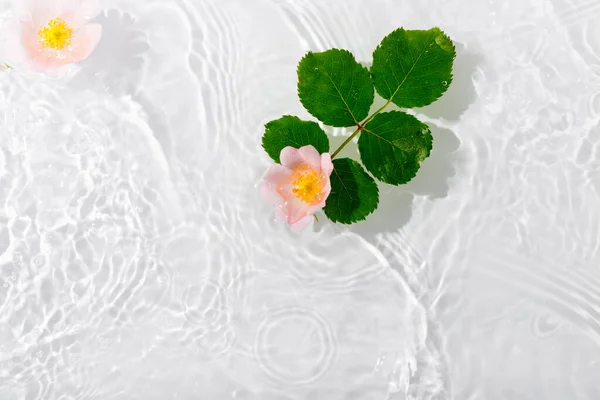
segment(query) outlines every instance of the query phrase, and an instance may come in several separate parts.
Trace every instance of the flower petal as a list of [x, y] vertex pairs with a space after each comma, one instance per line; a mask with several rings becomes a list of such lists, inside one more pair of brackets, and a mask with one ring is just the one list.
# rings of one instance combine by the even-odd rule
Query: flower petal
[[15, 18], [25, 21], [27, 20], [31, 20], [32, 11], [35, 7], [34, 0], [13, 0], [13, 11]]
[[62, 7], [60, 14], [60, 18], [66, 22], [72, 29], [78, 30], [87, 23], [97, 17], [101, 11], [98, 0], [83, 0], [75, 7]]
[[292, 224], [290, 224], [290, 227], [295, 231], [300, 231], [310, 226], [314, 223], [314, 217], [312, 214], [304, 217], [298, 221]]
[[327, 182], [323, 192], [324, 194], [323, 198], [319, 203], [312, 205], [310, 205], [307, 211], [309, 214], [313, 214], [317, 212], [322, 210], [325, 206], [326, 205], [326, 201], [330, 193], [331, 189], [330, 182]]
[[307, 146], [304, 146], [298, 149], [288, 146], [283, 149], [280, 154], [280, 158], [281, 164], [288, 168], [293, 169], [300, 165], [308, 165], [319, 172], [321, 165], [321, 159], [319, 153], [311, 144]]
[[321, 168], [321, 157], [319, 153], [312, 145], [307, 145], [309, 146], [304, 146], [299, 149], [299, 153], [301, 154], [304, 159], [306, 164], [310, 165], [314, 170], [319, 171]]
[[7, 20], [2, 23], [0, 30], [0, 34], [4, 41], [3, 52], [8, 61], [14, 63], [19, 63], [25, 60], [27, 56], [27, 54], [21, 42], [21, 30], [24, 23], [16, 20]]
[[331, 183], [328, 179], [323, 189], [323, 193], [324, 197], [323, 200], [323, 204], [328, 197], [331, 191]]
[[330, 154], [329, 153], [325, 153], [321, 155], [320, 163], [321, 167], [321, 171], [325, 173], [328, 177], [330, 176], [333, 170], [333, 165]]
[[269, 167], [263, 176], [263, 180], [270, 183], [277, 184], [286, 179], [292, 174], [292, 171], [287, 168], [283, 166], [278, 164], [274, 164]]
[[304, 163], [304, 157], [300, 154], [298, 149], [290, 146], [286, 146], [288, 147], [283, 148], [280, 153], [280, 157], [281, 165], [290, 169], [294, 169], [295, 167]]
[[64, 6], [63, 5], [64, 1], [58, 0], [51, 0], [41, 1], [29, 0], [28, 11], [31, 19], [38, 29], [43, 26], [47, 26], [48, 22], [58, 17], [62, 14], [64, 14]]
[[306, 215], [309, 205], [299, 200], [293, 192], [293, 184], [286, 179], [277, 186], [277, 191], [283, 201], [281, 207], [284, 213], [286, 221], [290, 224], [294, 223]]
[[[273, 166], [268, 169], [263, 178], [266, 183], [260, 188], [261, 195], [271, 203], [278, 204], [275, 213], [277, 219], [286, 221], [293, 230], [302, 230], [313, 223], [313, 214], [323, 208], [327, 197], [330, 193], [331, 189], [329, 177], [333, 169], [330, 154], [320, 155], [313, 146], [304, 146], [299, 149], [287, 146], [280, 153], [281, 166]], [[294, 191], [294, 177], [299, 166], [303, 168], [315, 170], [324, 177], [323, 198], [318, 204], [307, 203], [297, 197]]]
[[295, 197], [291, 198], [284, 199], [284, 210], [287, 220], [288, 224], [292, 225], [296, 223], [307, 215], [308, 215], [309, 205], [301, 201]]
[[71, 51], [69, 57], [71, 61], [75, 62], [83, 60], [89, 56], [99, 43], [102, 33], [102, 25], [93, 23], [94, 24], [87, 24], [74, 33], [71, 46]]
[[53, 49], [43, 49], [40, 45], [39, 38], [32, 22], [25, 23], [22, 23], [22, 27], [20, 37], [21, 44], [26, 55], [25, 60], [28, 66], [32, 71], [41, 72], [49, 69], [53, 69], [70, 63], [71, 61], [67, 54], [63, 52], [60, 53]]
[[81, 6], [82, 13], [86, 19], [91, 20], [97, 17], [101, 13], [102, 9], [101, 9], [99, 0], [83, 0]]
[[266, 182], [261, 185], [259, 189], [259, 193], [264, 200], [270, 204], [277, 205], [283, 203], [283, 199], [278, 192], [276, 186], [270, 183]]
[[287, 217], [283, 206], [282, 206], [275, 208], [275, 216], [278, 221], [286, 221], [287, 223]]

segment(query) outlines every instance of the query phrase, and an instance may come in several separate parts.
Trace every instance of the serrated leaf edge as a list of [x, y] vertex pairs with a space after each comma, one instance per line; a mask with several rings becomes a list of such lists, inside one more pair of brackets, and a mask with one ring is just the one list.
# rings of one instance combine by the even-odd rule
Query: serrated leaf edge
[[[296, 74], [298, 78], [297, 85], [296, 84], [297, 90], [296, 90], [298, 98], [303, 107], [315, 118], [320, 119], [309, 111], [307, 106], [303, 100], [300, 94], [300, 66], [307, 57], [331, 51], [336, 51], [349, 54], [356, 63], [358, 65], [368, 74], [373, 84], [373, 79], [370, 70], [366, 67], [356, 60], [356, 58], [353, 53], [346, 49], [332, 48], [327, 50], [319, 52], [308, 51], [302, 58], [298, 63], [296, 69]], [[340, 95], [350, 114], [351, 115], [355, 125], [359, 126], [361, 121], [358, 121], [347, 104], [340, 92], [336, 86], [336, 89]], [[376, 89], [373, 85], [374, 92]], [[343, 126], [344, 128], [349, 126]]]
[[269, 158], [276, 163], [280, 165], [280, 161], [275, 160], [269, 153], [266, 148], [264, 138], [265, 140], [266, 133], [269, 128], [269, 125], [284, 118], [289, 117], [295, 119], [300, 122], [307, 122], [311, 123], [316, 124], [323, 133], [324, 133], [328, 143], [328, 151], [330, 151], [330, 146], [329, 137], [320, 124], [316, 121], [304, 120], [297, 116], [285, 114], [278, 118], [270, 121], [264, 124], [264, 132], [261, 138], [261, 146]]
[[[452, 45], [451, 47], [453, 56], [452, 59], [452, 68], [454, 66], [454, 62], [456, 58], [456, 47], [451, 39], [443, 30], [436, 26], [432, 28], [422, 31], [438, 30], [439, 34], [433, 36], [433, 42], [435, 42], [437, 38], [440, 34], [447, 38]], [[454, 74], [453, 73], [453, 68], [452, 69], [447, 84], [442, 92], [431, 102], [422, 106], [416, 106], [410, 108], [420, 108], [428, 106], [434, 103], [442, 97], [447, 91], [451, 85], [453, 81]], [[398, 31], [416, 31], [414, 30], [407, 30], [402, 27], [396, 29], [384, 37], [374, 50], [372, 54], [373, 58], [376, 51], [380, 49], [382, 44], [384, 40]], [[375, 91], [383, 98], [392, 102], [394, 97], [400, 89], [401, 85], [397, 88], [391, 97], [391, 99], [387, 99], [379, 93], [377, 89], [377, 85], [375, 77], [373, 75], [371, 70], [369, 70], [374, 86]], [[437, 43], [436, 43], [440, 48], [444, 48]], [[371, 69], [373, 66], [371, 64]]]
[[[362, 169], [365, 174], [370, 177], [375, 185], [376, 201], [374, 209], [361, 218], [354, 219], [348, 222], [341, 221], [333, 219], [328, 215], [323, 207], [323, 211], [329, 220], [335, 223], [346, 225], [351, 225], [351, 224], [366, 220], [367, 217], [372, 214], [376, 211], [379, 205], [380, 198], [379, 193], [379, 188], [377, 184], [377, 180], [369, 173], [363, 165], [355, 160], [349, 159], [350, 160], [357, 163]], [[336, 172], [334, 168], [332, 173]]]
[[[425, 123], [417, 118], [413, 115], [401, 111], [395, 110], [379, 114], [369, 122], [370, 124], [374, 120], [379, 116], [387, 114], [398, 113], [406, 115], [412, 117], [427, 128], [427, 134], [432, 137], [431, 145], [428, 149], [427, 155], [422, 159], [418, 161], [419, 165], [419, 169], [415, 171], [413, 175], [409, 177], [407, 181], [399, 183], [392, 183], [385, 180], [377, 177], [366, 167], [362, 158], [363, 157], [362, 152], [359, 151], [359, 153], [364, 169], [373, 176], [375, 180], [389, 185], [395, 186], [399, 186], [407, 184], [415, 178], [419, 171], [423, 161], [429, 157], [433, 148], [433, 136], [431, 133], [431, 128]], [[375, 136], [380, 136], [367, 129], [368, 123], [361, 129]]]

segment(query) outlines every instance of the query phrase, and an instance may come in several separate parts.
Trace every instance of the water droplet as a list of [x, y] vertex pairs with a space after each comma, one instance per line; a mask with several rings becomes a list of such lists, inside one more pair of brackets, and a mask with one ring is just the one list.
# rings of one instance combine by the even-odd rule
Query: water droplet
[[448, 82], [447, 81], [443, 81], [442, 84], [443, 86], [447, 86], [448, 84]]

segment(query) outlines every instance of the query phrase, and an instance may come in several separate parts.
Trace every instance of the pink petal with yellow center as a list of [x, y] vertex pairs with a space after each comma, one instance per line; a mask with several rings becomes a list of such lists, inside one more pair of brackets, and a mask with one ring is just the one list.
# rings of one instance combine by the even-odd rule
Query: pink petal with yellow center
[[40, 72], [45, 70], [59, 67], [70, 63], [71, 61], [66, 52], [58, 53], [56, 50], [47, 48], [42, 48], [39, 42], [39, 37], [32, 22], [27, 23], [23, 23], [21, 33], [21, 42], [26, 54], [26, 62], [31, 70]]
[[[305, 146], [299, 149], [288, 147], [284, 148], [280, 154], [281, 165], [271, 166], [266, 172], [263, 178], [264, 182], [260, 189], [262, 197], [272, 204], [276, 205], [275, 215], [277, 219], [286, 221], [293, 230], [301, 230], [312, 224], [314, 219], [313, 214], [321, 210], [326, 204], [326, 200], [331, 191], [330, 176], [333, 170], [333, 165], [329, 154], [320, 155], [313, 146]], [[307, 174], [315, 173], [321, 176], [320, 201], [312, 203], [311, 198], [315, 199], [311, 193], [312, 189], [305, 188], [312, 183], [298, 180], [313, 179], [307, 178]], [[308, 192], [298, 192], [298, 190], [308, 190]]]

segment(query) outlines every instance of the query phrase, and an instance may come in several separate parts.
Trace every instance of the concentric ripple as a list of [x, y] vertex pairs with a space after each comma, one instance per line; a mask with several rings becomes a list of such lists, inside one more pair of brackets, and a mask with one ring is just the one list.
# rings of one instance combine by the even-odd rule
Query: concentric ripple
[[296, 307], [285, 307], [270, 312], [258, 329], [255, 351], [260, 367], [268, 376], [279, 384], [290, 385], [308, 385], [319, 379], [331, 366], [337, 351], [334, 332], [325, 319], [313, 310]]

